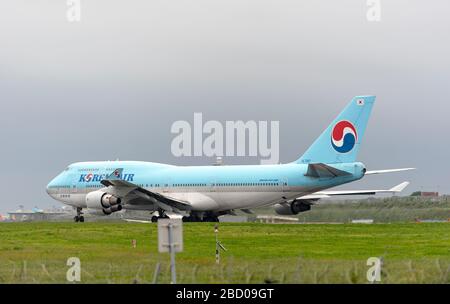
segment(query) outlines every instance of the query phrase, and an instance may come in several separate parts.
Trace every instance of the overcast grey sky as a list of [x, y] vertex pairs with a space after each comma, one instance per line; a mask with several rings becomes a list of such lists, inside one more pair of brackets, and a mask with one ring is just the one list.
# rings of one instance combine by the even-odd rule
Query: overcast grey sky
[[[149, 0], [114, 1], [110, 0], [81, 0], [82, 8], [81, 23], [69, 23], [66, 18], [67, 2], [46, 0], [3, 0], [0, 4], [0, 90], [1, 110], [0, 129], [2, 170], [0, 181], [2, 197], [0, 212], [16, 209], [18, 205], [47, 207], [60, 204], [46, 196], [45, 185], [71, 162], [93, 160], [140, 160], [179, 164], [210, 164], [213, 160], [201, 157], [177, 158], [171, 155], [170, 145], [174, 135], [169, 132], [175, 120], [193, 121], [193, 112], [202, 112], [205, 120], [280, 120], [280, 162], [288, 162], [298, 158], [354, 95], [377, 94], [377, 101], [364, 139], [359, 158], [370, 169], [379, 169], [412, 166], [419, 168], [417, 172], [368, 177], [346, 188], [385, 188], [409, 179], [412, 183], [406, 192], [423, 189], [450, 193], [449, 152], [450, 34], [450, 2], [446, 0], [381, 0], [381, 22], [368, 22], [366, 0], [325, 1], [247, 0]], [[259, 163], [258, 158], [224, 158], [227, 164]]]

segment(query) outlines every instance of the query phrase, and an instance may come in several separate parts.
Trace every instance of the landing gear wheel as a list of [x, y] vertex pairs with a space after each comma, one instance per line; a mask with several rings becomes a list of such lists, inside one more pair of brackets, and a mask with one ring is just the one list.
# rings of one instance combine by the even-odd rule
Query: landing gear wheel
[[211, 216], [213, 217], [205, 217], [203, 220], [203, 222], [219, 222], [218, 217]]
[[166, 213], [162, 210], [158, 210], [158, 216], [154, 215], [155, 216], [152, 216], [151, 220], [152, 222], [156, 222], [160, 219], [170, 218], [165, 214]]
[[77, 214], [74, 218], [74, 221], [77, 222], [84, 222], [84, 217], [82, 216], [83, 212], [82, 213], [82, 208], [78, 207], [76, 209]]

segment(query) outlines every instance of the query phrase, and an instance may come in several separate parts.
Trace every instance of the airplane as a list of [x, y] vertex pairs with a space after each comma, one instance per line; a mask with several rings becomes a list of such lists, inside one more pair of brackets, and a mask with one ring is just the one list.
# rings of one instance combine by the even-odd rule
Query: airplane
[[136, 161], [117, 161], [79, 162], [70, 165], [47, 185], [47, 193], [53, 198], [76, 209], [75, 222], [84, 222], [83, 209], [93, 210], [108, 216], [123, 209], [132, 210], [144, 210], [152, 212], [151, 222], [155, 222], [160, 218], [181, 218], [185, 221], [218, 221], [218, 217], [239, 210], [250, 213], [251, 209], [263, 206], [273, 206], [277, 214], [293, 215], [310, 210], [319, 199], [337, 195], [369, 195], [379, 193], [398, 193], [408, 186], [408, 181], [388, 190], [326, 191], [327, 189], [362, 179], [366, 175], [405, 171], [416, 168], [408, 168], [368, 171], [363, 163], [356, 160], [376, 96], [356, 96], [323, 132], [299, 159], [285, 164], [263, 165], [182, 166]]

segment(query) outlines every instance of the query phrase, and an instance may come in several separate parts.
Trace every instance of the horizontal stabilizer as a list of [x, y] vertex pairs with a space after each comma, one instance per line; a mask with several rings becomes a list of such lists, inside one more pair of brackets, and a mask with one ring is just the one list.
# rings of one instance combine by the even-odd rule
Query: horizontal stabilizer
[[310, 164], [309, 163], [307, 172], [305, 176], [317, 178], [325, 178], [329, 177], [346, 176], [351, 175], [351, 173], [337, 169], [335, 168], [322, 163], [317, 163], [315, 164]]
[[417, 168], [402, 168], [398, 169], [394, 169], [378, 170], [367, 171], [365, 174], [366, 175], [380, 174], [387, 173], [399, 172], [404, 171], [414, 170]]

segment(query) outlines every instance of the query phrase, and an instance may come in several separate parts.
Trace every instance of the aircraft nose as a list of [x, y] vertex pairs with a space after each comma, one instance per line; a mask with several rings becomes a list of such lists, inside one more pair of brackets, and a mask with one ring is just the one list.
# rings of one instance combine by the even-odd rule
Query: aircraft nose
[[51, 189], [50, 191], [51, 185], [51, 181], [46, 187], [46, 191], [49, 196], [51, 196]]
[[56, 178], [52, 180], [47, 184], [46, 189], [46, 191], [49, 196], [53, 197], [53, 193], [52, 189], [53, 189], [55, 184], [55, 180]]

